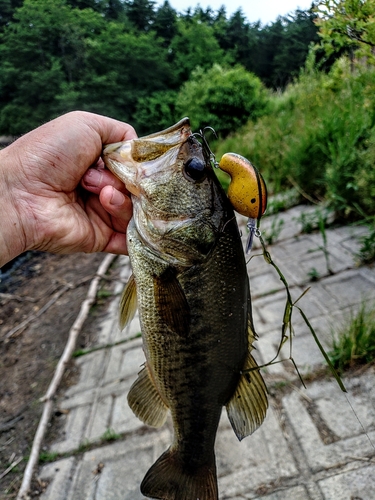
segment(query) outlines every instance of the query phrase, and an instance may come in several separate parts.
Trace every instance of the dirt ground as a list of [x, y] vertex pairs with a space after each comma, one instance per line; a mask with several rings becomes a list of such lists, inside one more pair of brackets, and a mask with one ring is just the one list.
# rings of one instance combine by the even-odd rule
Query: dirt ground
[[[89, 285], [105, 254], [77, 254], [64, 256], [31, 252], [16, 261], [10, 269], [2, 269], [0, 285], [0, 499], [16, 498], [34, 436], [42, 411], [40, 399], [45, 393], [51, 380], [58, 361], [64, 349], [70, 329], [86, 296]], [[109, 280], [102, 280], [97, 302], [93, 307], [78, 340], [77, 349], [90, 347], [96, 339], [96, 325], [107, 304], [106, 298], [112, 293], [113, 281]], [[75, 380], [77, 373], [72, 361], [65, 374], [61, 389], [65, 388]], [[42, 490], [44, 485], [34, 485], [33, 490], [36, 497]], [[114, 277], [117, 272], [115, 264], [108, 273], [109, 278]], [[9, 466], [19, 460], [21, 461], [8, 473]]]

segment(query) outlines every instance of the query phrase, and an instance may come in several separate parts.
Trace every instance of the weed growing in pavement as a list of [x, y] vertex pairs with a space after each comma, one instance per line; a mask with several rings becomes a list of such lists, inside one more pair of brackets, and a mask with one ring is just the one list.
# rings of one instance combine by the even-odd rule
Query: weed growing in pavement
[[319, 248], [323, 251], [326, 263], [326, 266], [328, 274], [333, 274], [333, 272], [330, 267], [329, 258], [329, 254], [327, 246], [326, 222], [326, 221], [321, 212], [319, 212], [318, 219], [318, 227], [321, 234], [322, 235], [323, 245], [323, 246]]
[[368, 225], [369, 233], [362, 237], [361, 237], [359, 241], [361, 245], [358, 254], [358, 258], [362, 264], [369, 264], [375, 261], [375, 218], [366, 225]]
[[301, 232], [305, 234], [309, 234], [316, 230], [318, 225], [317, 212], [315, 211], [313, 212], [303, 212], [295, 219], [296, 221], [301, 223]]
[[308, 273], [307, 273], [310, 279], [310, 281], [314, 282], [318, 280], [320, 276], [319, 273], [315, 267], [312, 267]]
[[[328, 213], [319, 209], [311, 213], [301, 213], [297, 220], [302, 223], [302, 227], [301, 231], [304, 233], [310, 233], [316, 229], [318, 229], [321, 234], [322, 238], [322, 245], [318, 246], [317, 249], [323, 252], [326, 264], [327, 273], [332, 276], [333, 272], [330, 266], [329, 257], [327, 234], [326, 230]], [[312, 281], [317, 280], [318, 276], [314, 267], [308, 274], [312, 280]]]
[[114, 294], [111, 291], [103, 289], [102, 289], [97, 292], [97, 298], [102, 299], [107, 298], [112, 296]]
[[109, 428], [103, 433], [104, 434], [100, 437], [100, 441], [101, 443], [105, 442], [109, 442], [117, 440], [121, 438], [121, 435], [115, 432], [113, 429]]
[[[122, 438], [121, 434], [116, 433], [113, 429], [109, 428], [101, 435], [98, 441], [92, 442], [86, 439], [81, 443], [77, 449], [72, 452], [68, 453], [64, 453], [52, 452], [44, 451], [40, 453], [39, 458], [39, 463], [50, 463], [62, 458], [64, 458], [72, 455], [79, 455], [86, 452], [99, 445], [104, 445], [107, 443], [118, 440]], [[29, 459], [25, 456], [25, 460]]]
[[57, 452], [54, 452], [42, 451], [39, 455], [39, 463], [49, 463], [54, 461], [61, 455]]
[[352, 314], [345, 326], [333, 333], [332, 349], [328, 354], [332, 363], [338, 371], [342, 372], [355, 366], [372, 362], [375, 358], [375, 305], [370, 306], [363, 303], [356, 314]]
[[267, 244], [271, 245], [277, 241], [278, 237], [279, 237], [284, 224], [284, 220], [276, 216], [273, 220], [270, 228], [265, 230], [263, 234], [264, 238], [264, 239], [267, 243]]

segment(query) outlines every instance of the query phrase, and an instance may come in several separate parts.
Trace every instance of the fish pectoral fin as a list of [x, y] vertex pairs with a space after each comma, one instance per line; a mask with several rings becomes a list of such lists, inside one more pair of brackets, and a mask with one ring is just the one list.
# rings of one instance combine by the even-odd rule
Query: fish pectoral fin
[[125, 287], [121, 298], [120, 305], [120, 325], [122, 329], [132, 320], [136, 312], [137, 307], [136, 283], [133, 273], [129, 279]]
[[147, 366], [145, 366], [139, 373], [137, 379], [130, 388], [128, 395], [128, 404], [136, 416], [147, 425], [154, 427], [159, 427], [163, 425], [167, 419], [168, 408], [162, 399], [150, 376]]
[[169, 449], [161, 455], [147, 473], [141, 484], [141, 491], [143, 495], [149, 498], [175, 500], [218, 500], [218, 492], [214, 454], [212, 454], [212, 460], [208, 463], [194, 470], [189, 470], [180, 458], [177, 450], [173, 450]]
[[168, 329], [183, 337], [188, 336], [190, 329], [190, 308], [183, 290], [176, 276], [176, 273], [171, 267], [160, 276], [154, 278], [154, 287], [155, 301], [159, 312], [163, 321]]
[[[253, 368], [257, 368], [257, 364], [253, 356], [249, 353], [247, 358], [236, 389], [232, 397], [226, 405], [228, 416], [233, 429], [238, 439], [241, 440], [245, 437], [253, 433], [262, 423], [266, 415], [268, 404], [267, 389], [259, 370]], [[253, 371], [246, 371], [253, 369]]]

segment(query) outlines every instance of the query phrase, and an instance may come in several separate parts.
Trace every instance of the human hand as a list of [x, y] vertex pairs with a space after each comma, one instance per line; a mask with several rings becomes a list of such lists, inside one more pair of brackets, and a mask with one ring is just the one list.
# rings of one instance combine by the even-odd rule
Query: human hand
[[130, 125], [100, 115], [76, 111], [62, 116], [28, 133], [0, 152], [0, 266], [24, 251], [34, 249], [56, 253], [95, 252], [127, 253], [126, 240], [126, 227], [132, 215], [132, 205], [125, 186], [106, 169], [100, 157], [103, 145], [135, 138], [137, 134]]

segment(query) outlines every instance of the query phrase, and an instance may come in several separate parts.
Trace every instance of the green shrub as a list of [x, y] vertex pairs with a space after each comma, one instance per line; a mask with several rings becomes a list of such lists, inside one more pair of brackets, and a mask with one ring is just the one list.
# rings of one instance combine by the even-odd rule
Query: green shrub
[[352, 72], [347, 60], [343, 59], [338, 61], [328, 75], [311, 68], [300, 75], [299, 80], [289, 86], [283, 94], [275, 94], [270, 99], [267, 115], [259, 117], [258, 121], [251, 121], [239, 132], [218, 144], [216, 152], [218, 157], [229, 150], [243, 155], [253, 162], [262, 173], [268, 183], [269, 191], [275, 193], [293, 186], [308, 199], [326, 200], [335, 211], [344, 216], [357, 216], [360, 209], [368, 216], [375, 215], [375, 68], [363, 67]]
[[138, 98], [137, 105], [134, 115], [134, 125], [139, 135], [143, 135], [153, 133], [168, 128], [180, 118], [183, 117], [176, 117], [175, 109], [175, 105], [177, 93], [174, 91], [157, 91], [149, 96]]
[[265, 113], [268, 100], [268, 95], [259, 78], [239, 66], [232, 68], [224, 68], [216, 64], [206, 71], [198, 67], [193, 73], [191, 78], [182, 87], [177, 96], [176, 111], [179, 116], [190, 116], [193, 129], [197, 130], [206, 126], [212, 126], [218, 135], [224, 136], [238, 129], [250, 119], [256, 118]]

